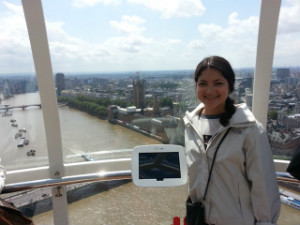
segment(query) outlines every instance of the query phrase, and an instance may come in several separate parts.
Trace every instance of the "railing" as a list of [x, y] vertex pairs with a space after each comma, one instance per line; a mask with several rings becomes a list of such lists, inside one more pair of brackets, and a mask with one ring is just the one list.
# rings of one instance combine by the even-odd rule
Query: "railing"
[[[3, 189], [2, 193], [5, 194], [22, 191], [26, 191], [35, 189], [39, 189], [53, 187], [51, 188], [55, 190], [52, 194], [52, 201], [60, 197], [62, 186], [77, 184], [82, 183], [86, 183], [102, 181], [123, 180], [131, 180], [131, 170], [124, 170], [122, 171], [106, 172], [86, 174], [82, 175], [76, 175], [63, 177], [59, 179], [45, 179], [29, 181], [26, 182], [12, 183], [5, 185], [4, 189]], [[277, 172], [277, 181], [282, 182], [296, 184], [300, 184], [298, 180], [292, 177], [289, 173], [283, 172]], [[178, 225], [183, 217], [179, 217], [175, 218], [174, 216], [173, 221], [173, 225]]]
[[[32, 181], [24, 182], [9, 184], [5, 185], [2, 191], [2, 194], [10, 193], [19, 191], [23, 191], [32, 189], [48, 187], [62, 186], [67, 185], [79, 183], [90, 182], [102, 181], [117, 180], [131, 179], [131, 171], [117, 171], [115, 172], [105, 172], [93, 174], [89, 174], [73, 176], [62, 177], [61, 179], [47, 179]], [[283, 182], [300, 184], [300, 181], [294, 178], [288, 173], [281, 172], [277, 172], [277, 181], [281, 181]]]
[[283, 181], [281, 182], [291, 183], [300, 184], [300, 181], [296, 179], [288, 173], [280, 172], [276, 172], [277, 177], [277, 181]]
[[32, 189], [48, 187], [53, 187], [58, 186], [56, 187], [67, 185], [79, 183], [90, 182], [101, 181], [118, 180], [131, 179], [131, 171], [118, 171], [116, 172], [105, 172], [93, 174], [89, 174], [73, 176], [62, 177], [61, 179], [47, 179], [32, 181], [24, 182], [9, 184], [5, 185], [2, 191], [2, 194], [10, 193], [19, 191], [23, 191]]

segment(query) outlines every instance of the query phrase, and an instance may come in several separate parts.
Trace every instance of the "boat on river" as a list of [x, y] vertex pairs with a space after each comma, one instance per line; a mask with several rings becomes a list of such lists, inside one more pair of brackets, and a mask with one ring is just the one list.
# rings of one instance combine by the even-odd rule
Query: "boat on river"
[[26, 153], [28, 157], [29, 156], [35, 156], [36, 150], [31, 150]]
[[23, 147], [24, 146], [25, 138], [21, 138], [19, 141], [18, 145], [16, 146], [19, 147]]

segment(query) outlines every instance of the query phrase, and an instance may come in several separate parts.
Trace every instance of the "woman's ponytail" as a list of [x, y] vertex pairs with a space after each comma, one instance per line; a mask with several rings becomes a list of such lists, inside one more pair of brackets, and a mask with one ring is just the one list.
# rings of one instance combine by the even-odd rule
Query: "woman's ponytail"
[[223, 126], [227, 126], [229, 123], [229, 121], [233, 114], [235, 113], [236, 109], [234, 105], [234, 100], [233, 100], [228, 96], [225, 103], [225, 113], [221, 115], [219, 122], [220, 120], [220, 122]]

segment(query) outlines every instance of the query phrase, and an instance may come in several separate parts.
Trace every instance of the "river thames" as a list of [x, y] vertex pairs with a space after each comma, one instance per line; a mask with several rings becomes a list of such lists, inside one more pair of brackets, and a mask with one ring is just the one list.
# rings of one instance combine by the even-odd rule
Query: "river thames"
[[[71, 225], [93, 225], [97, 224], [116, 225], [126, 224], [135, 225], [169, 225], [173, 223], [172, 218], [176, 216], [183, 218], [185, 213], [185, 207], [184, 203], [187, 196], [187, 186], [167, 188], [142, 188], [134, 186], [131, 182], [128, 183], [102, 192], [69, 204], [69, 220]], [[122, 154], [122, 150], [126, 151], [138, 145], [153, 144], [159, 143], [158, 141], [142, 135], [133, 131], [117, 125], [113, 125], [104, 120], [100, 120], [85, 113], [65, 107], [58, 107], [60, 119], [63, 150], [63, 154], [66, 162], [83, 161], [81, 154], [87, 152], [95, 156], [96, 159], [113, 151], [117, 154]], [[14, 115], [0, 118], [0, 133], [1, 137], [0, 142], [1, 147], [0, 152], [3, 166], [8, 170], [47, 165], [47, 148], [43, 121], [42, 110], [37, 107], [32, 107], [24, 110], [20, 109], [11, 110]], [[298, 210], [282, 204], [282, 210], [278, 225], [300, 225], [300, 214]], [[14, 105], [35, 104], [41, 103], [40, 102], [38, 93], [17, 95], [0, 103], [3, 104]], [[53, 225], [52, 211], [48, 211], [37, 215], [33, 217], [34, 221], [36, 225]], [[29, 140], [29, 145], [26, 145], [21, 149], [17, 147], [19, 138], [15, 139], [15, 135], [20, 128], [25, 128], [27, 132], [22, 134]], [[31, 149], [36, 149], [36, 156], [32, 157], [27, 156], [26, 152]], [[10, 118], [16, 120], [18, 128], [11, 126]]]

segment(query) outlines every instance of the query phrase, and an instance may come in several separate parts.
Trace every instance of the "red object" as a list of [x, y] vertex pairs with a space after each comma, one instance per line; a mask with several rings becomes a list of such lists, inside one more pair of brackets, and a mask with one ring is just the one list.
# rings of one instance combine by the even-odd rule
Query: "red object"
[[185, 216], [184, 219], [184, 225], [187, 225], [186, 218]]
[[180, 225], [180, 218], [178, 217], [174, 217], [173, 220], [173, 225]]

